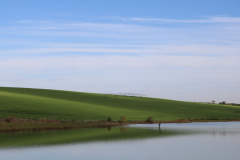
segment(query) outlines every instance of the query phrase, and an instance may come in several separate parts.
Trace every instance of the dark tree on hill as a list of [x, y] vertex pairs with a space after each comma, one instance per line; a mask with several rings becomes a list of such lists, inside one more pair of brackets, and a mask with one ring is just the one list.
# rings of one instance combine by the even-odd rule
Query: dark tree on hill
[[213, 100], [212, 99], [211, 104], [215, 104], [215, 100]]
[[227, 103], [224, 101], [223, 101], [218, 104], [221, 104], [225, 105]]

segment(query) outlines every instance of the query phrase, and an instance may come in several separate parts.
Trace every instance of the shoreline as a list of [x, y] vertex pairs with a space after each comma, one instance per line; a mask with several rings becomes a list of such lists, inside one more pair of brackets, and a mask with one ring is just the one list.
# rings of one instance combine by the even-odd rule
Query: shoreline
[[117, 126], [131, 125], [136, 124], [157, 124], [176, 123], [180, 123], [207, 122], [227, 122], [240, 121], [239, 119], [218, 120], [191, 120], [181, 119], [177, 120], [157, 121], [148, 122], [146, 121], [134, 121], [125, 123], [115, 122], [97, 121], [99, 122], [93, 121], [88, 122], [78, 121], [67, 121], [53, 120], [39, 119], [41, 120], [23, 119], [16, 118], [10, 117], [12, 118], [4, 118], [0, 119], [0, 133], [5, 132], [12, 132], [33, 131], [37, 131], [58, 130], [62, 130], [92, 128], [109, 128]]

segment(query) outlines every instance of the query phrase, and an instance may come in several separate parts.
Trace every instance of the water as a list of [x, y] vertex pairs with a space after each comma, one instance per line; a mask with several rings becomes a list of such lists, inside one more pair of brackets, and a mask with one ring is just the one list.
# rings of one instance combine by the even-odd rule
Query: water
[[216, 160], [239, 160], [240, 138], [240, 122], [212, 122], [210, 123], [199, 123], [177, 124], [162, 124], [160, 132], [158, 129], [158, 124], [131, 125], [125, 128], [97, 129], [58, 131], [54, 132], [50, 131], [41, 133], [30, 132], [28, 133], [0, 134], [0, 160], [9, 160], [16, 159], [23, 160], [27, 159], [36, 160], [44, 159], [59, 160], [77, 160], [82, 159], [86, 160], [101, 159], [121, 160], [124, 159], [136, 159], [140, 160], [153, 159], [176, 160], [180, 159], [185, 160]]

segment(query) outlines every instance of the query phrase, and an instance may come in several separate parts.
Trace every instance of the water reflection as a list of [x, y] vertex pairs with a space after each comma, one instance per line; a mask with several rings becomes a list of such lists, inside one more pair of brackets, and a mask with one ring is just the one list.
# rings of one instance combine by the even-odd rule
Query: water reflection
[[[166, 130], [169, 131], [182, 133], [191, 134], [219, 134], [224, 136], [229, 135], [240, 134], [240, 122], [206, 122], [204, 123], [197, 122], [193, 123], [175, 123], [163, 124], [160, 129], [166, 131]], [[157, 129], [157, 125], [155, 124], [141, 124], [137, 125], [129, 125], [129, 127], [136, 128], [153, 129]]]
[[[0, 160], [23, 159], [32, 159], [37, 160], [44, 159], [59, 160], [98, 159], [113, 159], [117, 160], [128, 159], [136, 159], [140, 160], [151, 159], [158, 159], [171, 160], [180, 159], [189, 160], [196, 159], [194, 160], [207, 159], [212, 160], [216, 159], [221, 160], [239, 160], [240, 136], [240, 122], [223, 122], [219, 123], [202, 123], [180, 124], [161, 124], [161, 131], [158, 127], [158, 124], [144, 125], [133, 125], [126, 127], [118, 128], [118, 127], [94, 129], [61, 131], [47, 131], [43, 133], [27, 132], [8, 134], [0, 134], [0, 141], [2, 149], [0, 149]], [[14, 148], [21, 145], [29, 147], [22, 148]], [[5, 146], [11, 146], [7, 150]], [[32, 147], [33, 145], [37, 147]]]
[[98, 141], [112, 141], [119, 140], [140, 139], [149, 138], [163, 136], [169, 136], [179, 134], [181, 133], [176, 132], [168, 132], [167, 130], [162, 132], [158, 130], [154, 129], [150, 129], [127, 127], [111, 127], [107, 128], [102, 128], [80, 129], [68, 130], [56, 131], [52, 131], [30, 132], [16, 132], [4, 133], [0, 133], [0, 148], [5, 148], [29, 146], [55, 145], [69, 144], [74, 143], [86, 143]]

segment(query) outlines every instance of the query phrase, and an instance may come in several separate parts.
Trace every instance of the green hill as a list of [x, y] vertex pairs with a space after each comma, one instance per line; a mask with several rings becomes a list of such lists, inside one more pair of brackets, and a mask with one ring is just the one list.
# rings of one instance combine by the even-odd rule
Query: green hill
[[162, 99], [140, 97], [120, 96], [98, 94], [55, 90], [20, 88], [14, 88], [0, 87], [0, 117], [8, 117], [12, 116], [22, 118], [43, 118], [52, 119], [54, 118], [62, 120], [106, 120], [109, 116], [114, 120], [119, 120], [120, 116], [124, 116], [129, 120], [145, 120], [151, 116], [155, 120], [170, 120], [185, 119], [189, 118], [194, 119], [240, 119], [240, 107], [238, 106], [217, 105], [178, 101]]

